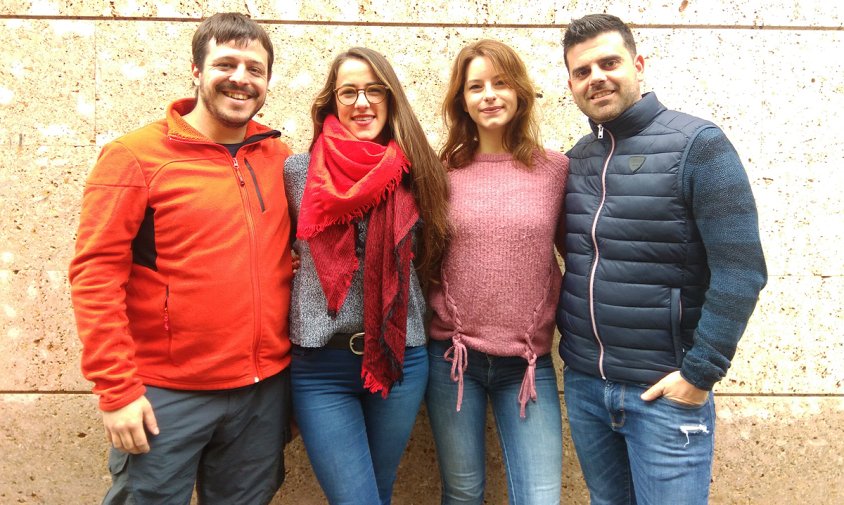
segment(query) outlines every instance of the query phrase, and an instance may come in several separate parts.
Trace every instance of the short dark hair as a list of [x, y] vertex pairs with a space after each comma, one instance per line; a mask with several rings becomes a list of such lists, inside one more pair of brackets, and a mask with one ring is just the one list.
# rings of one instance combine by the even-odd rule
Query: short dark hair
[[258, 24], [247, 16], [239, 13], [228, 12], [226, 13], [217, 13], [204, 20], [197, 29], [192, 39], [192, 62], [202, 70], [208, 50], [209, 42], [213, 39], [218, 44], [225, 44], [233, 41], [240, 46], [245, 46], [257, 39], [268, 53], [268, 60], [267, 77], [271, 77], [274, 54], [272, 43], [266, 31]]
[[567, 70], [568, 68], [567, 54], [572, 47], [607, 32], [618, 32], [622, 37], [625, 46], [633, 58], [637, 54], [635, 41], [632, 33], [629, 27], [618, 17], [608, 14], [590, 14], [578, 19], [574, 19], [568, 26], [565, 32], [563, 40], [564, 58]]

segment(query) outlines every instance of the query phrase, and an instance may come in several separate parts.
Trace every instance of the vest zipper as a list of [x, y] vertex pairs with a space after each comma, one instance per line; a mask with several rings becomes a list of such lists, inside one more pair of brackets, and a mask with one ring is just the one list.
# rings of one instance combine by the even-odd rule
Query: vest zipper
[[[599, 372], [603, 380], [607, 380], [603, 365], [605, 350], [598, 329], [595, 312], [595, 299], [594, 290], [595, 276], [600, 257], [600, 253], [597, 240], [596, 233], [597, 226], [600, 214], [605, 204], [607, 195], [606, 182], [606, 177], [609, 163], [614, 153], [615, 145], [615, 140], [611, 132], [607, 131], [611, 143], [609, 152], [602, 168], [601, 177], [601, 200], [595, 214], [592, 225], [591, 231], [591, 235], [594, 251], [594, 257], [589, 277], [589, 306], [591, 322], [594, 336], [599, 347], [599, 357], [598, 364]], [[603, 139], [604, 129], [602, 125], [598, 125], [598, 138]]]

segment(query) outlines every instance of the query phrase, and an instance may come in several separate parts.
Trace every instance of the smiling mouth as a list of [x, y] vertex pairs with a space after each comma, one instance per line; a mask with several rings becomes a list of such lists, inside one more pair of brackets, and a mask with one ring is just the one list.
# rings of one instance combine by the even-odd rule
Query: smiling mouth
[[251, 98], [249, 94], [231, 91], [222, 91], [222, 95], [223, 94], [228, 97], [236, 100], [240, 100], [242, 101]]
[[494, 113], [504, 109], [500, 106], [496, 106], [494, 107], [489, 107], [481, 109], [482, 114], [483, 113]]
[[352, 120], [357, 123], [360, 123], [367, 124], [375, 119], [375, 116], [369, 115], [365, 115], [367, 116], [356, 116], [352, 117]]
[[597, 92], [591, 96], [592, 101], [593, 100], [597, 100], [611, 95], [615, 92], [612, 90], [603, 90]]

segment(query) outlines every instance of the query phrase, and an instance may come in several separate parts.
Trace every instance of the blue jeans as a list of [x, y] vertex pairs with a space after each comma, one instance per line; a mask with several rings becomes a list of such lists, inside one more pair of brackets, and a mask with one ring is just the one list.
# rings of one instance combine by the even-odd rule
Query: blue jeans
[[404, 376], [402, 382], [394, 385], [385, 400], [380, 393], [373, 394], [364, 389], [361, 374], [362, 357], [347, 350], [326, 348], [312, 349], [294, 348], [291, 368], [294, 415], [315, 474], [331, 505], [389, 505], [400, 459], [405, 449], [423, 398], [428, 375], [428, 360], [425, 346], [406, 348], [403, 370]]
[[564, 393], [571, 433], [583, 473], [590, 492], [592, 505], [705, 505], [708, 501], [714, 443], [714, 401], [711, 392], [707, 402], [699, 407], [684, 406], [663, 397], [648, 403], [639, 398], [648, 386], [605, 381], [598, 377], [578, 372], [566, 367], [564, 371]]
[[442, 504], [484, 504], [485, 466], [485, 435], [487, 403], [491, 404], [501, 446], [507, 478], [509, 503], [513, 505], [548, 505], [560, 503], [562, 464], [562, 437], [560, 401], [555, 372], [550, 354], [537, 358], [535, 375], [537, 402], [528, 402], [525, 419], [520, 417], [519, 393], [527, 363], [522, 357], [496, 357], [472, 350], [468, 350], [468, 367], [464, 374], [464, 390], [461, 410], [456, 412], [458, 384], [450, 379], [451, 363], [444, 360], [444, 354], [450, 346], [450, 341], [431, 341], [429, 345], [430, 373], [426, 398], [428, 412], [436, 446], [442, 482]]

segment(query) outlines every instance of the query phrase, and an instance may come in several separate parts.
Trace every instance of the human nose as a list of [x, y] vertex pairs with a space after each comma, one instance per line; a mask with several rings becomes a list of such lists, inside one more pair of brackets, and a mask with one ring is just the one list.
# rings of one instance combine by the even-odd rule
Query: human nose
[[599, 84], [606, 81], [606, 75], [602, 69], [598, 65], [592, 68], [590, 75], [590, 84], [592, 85]]
[[491, 101], [495, 99], [497, 95], [496, 96], [495, 90], [491, 83], [484, 84], [483, 97], [484, 100]]
[[246, 67], [244, 64], [240, 64], [235, 68], [229, 78], [230, 81], [237, 83], [244, 83], [246, 80], [247, 70], [246, 72]]
[[367, 98], [366, 99], [365, 89], [357, 90], [357, 95], [354, 104], [356, 108], [367, 108], [370, 104]]

